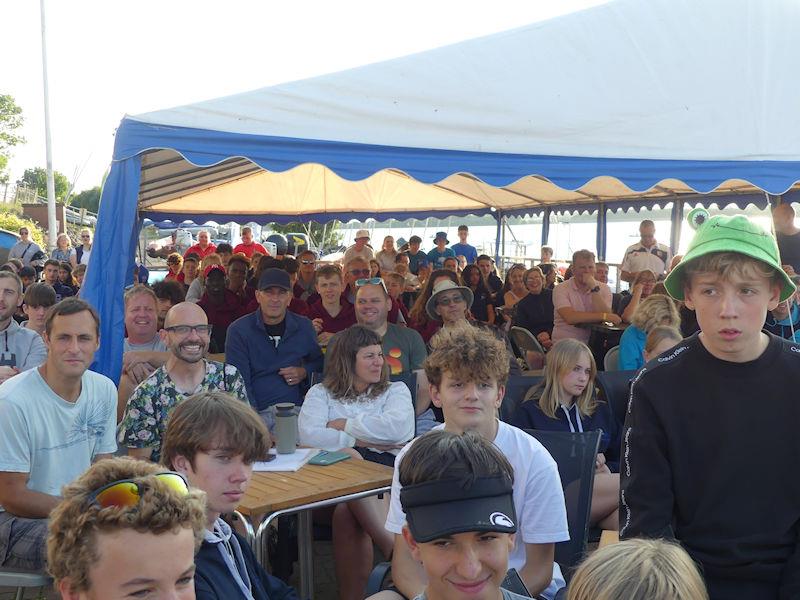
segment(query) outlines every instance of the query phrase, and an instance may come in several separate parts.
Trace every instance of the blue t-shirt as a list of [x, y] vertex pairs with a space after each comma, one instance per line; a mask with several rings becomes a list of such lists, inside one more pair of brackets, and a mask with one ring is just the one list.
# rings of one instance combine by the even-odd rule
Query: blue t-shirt
[[409, 258], [409, 270], [412, 274], [417, 275], [419, 267], [419, 262], [422, 260], [428, 261], [428, 257], [426, 253], [421, 250], [415, 254], [411, 254], [410, 252], [405, 253]]
[[431, 262], [433, 269], [443, 269], [444, 260], [449, 257], [455, 258], [455, 253], [452, 248], [446, 248], [440, 252], [438, 248], [433, 248], [427, 255], [428, 260]]
[[646, 342], [646, 336], [645, 332], [630, 324], [625, 330], [622, 335], [620, 340], [619, 361], [619, 370], [637, 370], [644, 366], [645, 363], [643, 354]]
[[456, 256], [462, 255], [466, 258], [467, 264], [474, 264], [477, 259], [477, 252], [476, 248], [468, 244], [457, 243], [451, 246], [451, 248], [454, 252]]

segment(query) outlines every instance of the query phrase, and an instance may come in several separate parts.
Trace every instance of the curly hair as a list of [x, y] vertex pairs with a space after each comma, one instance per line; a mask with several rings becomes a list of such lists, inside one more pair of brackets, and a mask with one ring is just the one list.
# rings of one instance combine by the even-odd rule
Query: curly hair
[[498, 385], [505, 385], [510, 370], [508, 353], [505, 344], [489, 331], [479, 327], [466, 324], [462, 327], [442, 329], [431, 339], [432, 350], [423, 365], [429, 383], [438, 388], [441, 384], [445, 373], [458, 380], [483, 382], [496, 381]]
[[[47, 540], [48, 570], [57, 582], [68, 578], [73, 592], [85, 591], [90, 588], [89, 573], [91, 566], [99, 560], [97, 549], [97, 537], [99, 533], [107, 533], [122, 529], [130, 529], [144, 533], [160, 534], [186, 528], [193, 530], [196, 551], [202, 542], [205, 528], [205, 493], [194, 489], [185, 495], [180, 494], [154, 476], [165, 471], [163, 467], [147, 462], [124, 457], [119, 457], [100, 461], [93, 465], [75, 481], [64, 488], [63, 499], [51, 513]], [[92, 493], [107, 484], [124, 479], [133, 479], [140, 485], [141, 497], [136, 506], [103, 508], [88, 502]]]

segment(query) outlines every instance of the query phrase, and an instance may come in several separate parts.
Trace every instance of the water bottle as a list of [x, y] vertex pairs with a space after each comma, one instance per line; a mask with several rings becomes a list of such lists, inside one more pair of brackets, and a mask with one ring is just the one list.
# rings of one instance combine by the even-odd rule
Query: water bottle
[[275, 423], [276, 449], [278, 454], [290, 454], [296, 452], [297, 438], [297, 417], [294, 403], [278, 403], [276, 406]]

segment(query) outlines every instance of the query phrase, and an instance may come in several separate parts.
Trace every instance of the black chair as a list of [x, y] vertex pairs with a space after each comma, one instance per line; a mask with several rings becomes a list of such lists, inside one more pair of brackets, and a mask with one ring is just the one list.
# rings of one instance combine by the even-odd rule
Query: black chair
[[599, 389], [599, 398], [609, 404], [621, 428], [624, 423], [629, 395], [630, 382], [638, 371], [632, 370], [626, 370], [624, 371], [602, 371], [597, 373], [596, 382]]
[[588, 538], [590, 512], [596, 461], [601, 435], [599, 431], [577, 433], [556, 431], [526, 430], [526, 432], [536, 438], [548, 451], [557, 463], [565, 498], [570, 541], [555, 543], [555, 560], [561, 567], [565, 580], [569, 581], [572, 571], [584, 557]]
[[542, 376], [510, 375], [506, 387], [505, 395], [499, 410], [499, 419], [508, 423], [510, 422], [528, 390], [541, 382]]

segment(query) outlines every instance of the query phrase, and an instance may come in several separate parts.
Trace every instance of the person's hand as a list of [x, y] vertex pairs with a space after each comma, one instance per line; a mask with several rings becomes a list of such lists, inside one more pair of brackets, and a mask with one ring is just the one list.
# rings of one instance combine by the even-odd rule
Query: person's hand
[[342, 418], [337, 418], [327, 422], [326, 427], [340, 431], [344, 431], [345, 426], [348, 419]]
[[608, 468], [604, 454], [599, 453], [596, 458], [595, 468], [597, 473], [610, 473], [610, 469]]
[[643, 291], [643, 284], [641, 283], [637, 283], [631, 288], [631, 292], [632, 296], [641, 296], [641, 295]]
[[591, 290], [598, 286], [599, 282], [595, 279], [595, 277], [590, 274], [586, 276], [585, 283], [589, 290]]
[[553, 343], [548, 332], [541, 332], [537, 335], [537, 339], [545, 350], [549, 350], [552, 347]]
[[614, 313], [606, 313], [607, 321], [612, 323], [614, 325], [618, 325], [620, 324], [622, 320], [620, 316]]
[[318, 343], [321, 345], [327, 345], [334, 334], [331, 332], [324, 332], [324, 331], [318, 334]]
[[12, 377], [16, 375], [20, 372], [18, 368], [9, 366], [0, 366], [0, 383], [1, 383]]
[[306, 376], [306, 370], [302, 367], [284, 367], [278, 370], [278, 374], [283, 377], [286, 383], [291, 386], [299, 384]]
[[125, 372], [134, 380], [137, 385], [149, 377], [155, 370], [155, 368], [147, 362], [140, 362], [134, 364], [129, 368]]
[[794, 269], [792, 265], [782, 265], [782, 268], [787, 275], [792, 276], [796, 275], [795, 269]]
[[322, 332], [323, 324], [323, 320], [320, 318], [316, 318], [312, 320], [312, 324], [316, 333], [319, 334]]

